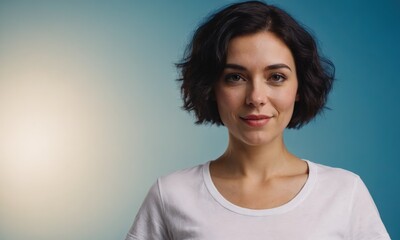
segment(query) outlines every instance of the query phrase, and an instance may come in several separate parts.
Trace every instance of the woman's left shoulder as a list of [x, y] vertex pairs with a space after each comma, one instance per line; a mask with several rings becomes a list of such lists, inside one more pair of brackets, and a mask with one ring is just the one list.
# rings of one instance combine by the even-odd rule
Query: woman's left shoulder
[[360, 176], [357, 174], [351, 171], [342, 168], [329, 166], [318, 163], [313, 162], [306, 160], [308, 163], [310, 170], [314, 172], [317, 176], [319, 180], [335, 181], [335, 182], [343, 184], [344, 183], [353, 183], [359, 181], [360, 181]]

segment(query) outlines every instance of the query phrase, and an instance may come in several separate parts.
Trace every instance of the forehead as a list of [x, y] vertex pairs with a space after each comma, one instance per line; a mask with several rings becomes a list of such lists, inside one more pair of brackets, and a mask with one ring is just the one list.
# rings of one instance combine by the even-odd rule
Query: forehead
[[262, 31], [254, 34], [241, 36], [236, 37], [231, 40], [228, 45], [227, 58], [227, 63], [233, 63], [237, 64], [254, 66], [255, 65], [267, 65], [279, 63], [284, 63], [290, 66], [295, 67], [294, 59], [290, 50], [283, 41], [274, 34], [270, 32], [266, 31]]

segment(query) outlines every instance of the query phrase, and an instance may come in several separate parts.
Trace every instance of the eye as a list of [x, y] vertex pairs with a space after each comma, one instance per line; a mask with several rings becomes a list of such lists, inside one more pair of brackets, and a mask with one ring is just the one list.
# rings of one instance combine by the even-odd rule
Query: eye
[[235, 83], [246, 80], [240, 75], [238, 74], [227, 74], [224, 78], [225, 81], [229, 83]]
[[274, 84], [280, 84], [286, 80], [288, 78], [284, 75], [279, 73], [273, 73], [268, 80]]

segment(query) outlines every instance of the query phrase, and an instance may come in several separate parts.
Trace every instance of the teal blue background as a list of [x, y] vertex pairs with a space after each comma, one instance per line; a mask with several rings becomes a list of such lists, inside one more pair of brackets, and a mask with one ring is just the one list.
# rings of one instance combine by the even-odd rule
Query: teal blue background
[[[53, 215], [40, 216], [41, 212], [52, 211], [45, 208], [14, 214], [19, 209], [10, 209], [2, 203], [1, 197], [13, 197], [12, 187], [0, 189], [0, 239], [8, 240], [31, 239], [83, 239], [123, 239], [148, 189], [157, 177], [175, 170], [199, 164], [216, 157], [224, 151], [227, 141], [226, 129], [212, 126], [195, 126], [193, 117], [181, 110], [179, 87], [175, 81], [178, 75], [173, 63], [178, 62], [195, 27], [212, 11], [232, 2], [227, 0], [187, 1], [21, 1], [1, 0], [0, 5], [0, 86], [5, 90], [6, 82], [23, 67], [13, 72], [7, 66], [17, 66], [22, 61], [24, 65], [36, 64], [36, 57], [27, 60], [21, 52], [34, 48], [40, 49], [36, 56], [51, 52], [52, 67], [62, 65], [67, 56], [71, 67], [59, 75], [77, 76], [94, 102], [101, 102], [99, 115], [90, 115], [94, 126], [105, 116], [108, 121], [102, 122], [101, 133], [90, 149], [80, 150], [84, 157], [78, 162], [71, 161], [71, 165], [78, 175], [67, 169], [59, 174], [74, 181], [74, 186], [58, 195], [62, 198], [74, 196], [70, 201], [54, 211]], [[298, 156], [320, 163], [347, 169], [359, 174], [369, 188], [392, 239], [400, 239], [399, 216], [400, 189], [399, 128], [400, 52], [400, 2], [393, 0], [377, 1], [352, 1], [283, 0], [270, 2], [286, 10], [310, 29], [317, 38], [321, 51], [335, 63], [337, 80], [328, 103], [329, 110], [301, 130], [286, 131], [286, 142], [290, 150]], [[57, 192], [70, 184], [53, 179], [59, 187], [50, 190]], [[0, 166], [7, 171], [7, 163], [0, 153]], [[76, 141], [90, 137], [81, 132], [76, 134]], [[36, 194], [33, 188], [25, 197], [26, 201]], [[0, 119], [6, 114], [0, 107]], [[67, 77], [64, 82], [76, 80]], [[92, 155], [83, 151], [93, 151]]]

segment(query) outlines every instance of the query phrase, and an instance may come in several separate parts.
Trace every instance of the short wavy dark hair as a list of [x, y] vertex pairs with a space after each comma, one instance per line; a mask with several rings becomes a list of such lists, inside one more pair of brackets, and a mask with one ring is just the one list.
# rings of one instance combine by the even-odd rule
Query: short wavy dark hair
[[183, 109], [194, 112], [197, 119], [196, 124], [207, 123], [222, 125], [214, 95], [214, 85], [221, 75], [226, 61], [228, 46], [229, 42], [235, 37], [257, 33], [263, 31], [268, 31], [273, 33], [284, 42], [291, 51], [297, 69], [298, 89], [298, 100], [295, 104], [293, 114], [287, 128], [299, 128], [306, 124], [324, 109], [334, 78], [335, 68], [331, 61], [320, 56], [316, 43], [311, 34], [287, 13], [278, 7], [258, 1], [249, 1], [231, 5], [210, 16], [194, 33], [192, 40], [186, 49], [183, 59], [177, 66], [180, 71], [181, 91], [183, 102]]

